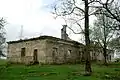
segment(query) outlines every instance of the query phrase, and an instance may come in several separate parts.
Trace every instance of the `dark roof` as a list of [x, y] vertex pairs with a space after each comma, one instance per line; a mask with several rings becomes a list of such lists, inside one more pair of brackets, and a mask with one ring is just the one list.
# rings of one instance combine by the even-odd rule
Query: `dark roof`
[[76, 41], [71, 41], [58, 38], [51, 36], [41, 36], [39, 37], [27, 39], [21, 39], [16, 41], [12, 41], [6, 42], [9, 44], [22, 42], [29, 41], [37, 40], [46, 39], [59, 40], [71, 43], [76, 44], [83, 45], [83, 44]]

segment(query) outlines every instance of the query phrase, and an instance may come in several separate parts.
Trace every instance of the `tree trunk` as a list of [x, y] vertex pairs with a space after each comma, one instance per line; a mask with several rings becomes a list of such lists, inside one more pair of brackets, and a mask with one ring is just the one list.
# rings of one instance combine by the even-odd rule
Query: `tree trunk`
[[91, 66], [90, 53], [90, 49], [89, 51], [90, 47], [89, 49], [90, 44], [89, 33], [89, 19], [88, 10], [89, 12], [88, 0], [85, 0], [85, 41], [86, 45], [85, 50], [85, 73], [91, 75], [92, 69], [91, 71]]
[[103, 13], [103, 20], [104, 32], [104, 40], [103, 45], [104, 43], [103, 50], [104, 62], [105, 65], [107, 65], [107, 52], [106, 49], [107, 51], [107, 47], [106, 43], [107, 45], [106, 40], [107, 36], [106, 35], [106, 31], [105, 18]]
[[104, 65], [107, 65], [107, 56], [106, 45], [104, 44], [103, 52], [104, 60]]

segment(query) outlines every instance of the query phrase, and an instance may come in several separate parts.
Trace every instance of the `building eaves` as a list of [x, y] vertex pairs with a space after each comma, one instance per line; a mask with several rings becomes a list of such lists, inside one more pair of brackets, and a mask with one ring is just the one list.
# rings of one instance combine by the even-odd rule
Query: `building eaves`
[[59, 40], [71, 43], [78, 45], [83, 45], [83, 44], [76, 41], [71, 40], [73, 41], [69, 40], [71, 41], [67, 40], [66, 40], [58, 38], [51, 36], [38, 36], [40, 37], [26, 39], [22, 39], [14, 41], [10, 41], [6, 43], [11, 44], [17, 43], [30, 41], [39, 40], [46, 39]]

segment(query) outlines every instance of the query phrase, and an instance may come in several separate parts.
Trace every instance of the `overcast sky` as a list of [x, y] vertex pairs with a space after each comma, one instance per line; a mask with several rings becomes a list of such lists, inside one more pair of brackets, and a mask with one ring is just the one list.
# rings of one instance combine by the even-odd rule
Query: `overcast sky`
[[7, 35], [7, 40], [14, 40], [19, 39], [20, 33], [21, 25], [23, 25], [23, 37], [25, 38], [39, 36], [40, 34], [53, 36], [60, 37], [60, 29], [62, 28], [61, 23], [62, 25], [62, 21], [60, 20], [56, 20], [54, 19], [52, 14], [47, 10], [45, 6], [48, 4], [52, 3], [52, 0], [0, 0], [0, 17], [5, 17], [8, 23], [6, 27]]
[[[60, 39], [60, 32], [61, 34], [60, 29], [61, 29], [63, 24], [64, 24], [64, 21], [61, 19], [57, 19], [56, 21], [53, 17], [53, 16], [45, 6], [50, 4], [55, 0], [0, 0], [0, 17], [5, 17], [8, 23], [6, 27], [5, 27], [7, 34], [7, 41], [15, 40], [19, 39], [21, 26], [23, 26], [23, 38], [36, 37], [34, 36], [44, 35], [48, 35], [56, 37], [59, 37]], [[78, 40], [79, 35], [71, 35], [70, 37], [75, 40]]]

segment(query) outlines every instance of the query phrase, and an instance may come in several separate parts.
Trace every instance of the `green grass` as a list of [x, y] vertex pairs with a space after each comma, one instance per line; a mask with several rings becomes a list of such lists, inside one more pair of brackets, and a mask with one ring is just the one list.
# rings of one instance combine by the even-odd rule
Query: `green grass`
[[6, 64], [7, 60], [3, 59], [0, 59], [0, 65], [2, 65]]
[[120, 64], [118, 64], [114, 65], [114, 64], [109, 66], [109, 67], [102, 66], [94, 64], [92, 66], [93, 72], [92, 76], [84, 76], [80, 73], [84, 72], [84, 66], [80, 64], [75, 64], [77, 65], [46, 65], [42, 66], [36, 65], [31, 66], [17, 65], [12, 65], [8, 66], [2, 65], [0, 67], [0, 80], [120, 80]]

